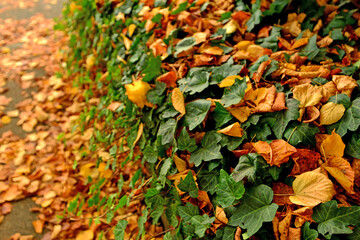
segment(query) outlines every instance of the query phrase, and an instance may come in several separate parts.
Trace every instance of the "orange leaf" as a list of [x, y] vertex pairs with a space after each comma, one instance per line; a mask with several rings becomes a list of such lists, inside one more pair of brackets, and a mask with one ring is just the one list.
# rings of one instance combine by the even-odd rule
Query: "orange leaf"
[[225, 128], [218, 131], [220, 133], [222, 133], [229, 136], [238, 137], [242, 137], [244, 132], [242, 128], [241, 128], [239, 123], [237, 122]]
[[289, 197], [290, 201], [295, 204], [305, 206], [315, 206], [320, 203], [324, 203], [331, 200], [335, 193], [334, 187], [332, 181], [323, 174], [312, 171], [310, 172], [306, 172], [300, 175], [294, 180], [293, 184], [293, 188], [295, 195]]
[[225, 224], [229, 223], [228, 222], [228, 218], [226, 217], [226, 213], [224, 211], [221, 207], [217, 206], [216, 208], [215, 215], [216, 219]]
[[346, 159], [339, 157], [331, 157], [327, 159], [329, 160], [324, 164], [324, 166], [328, 173], [336, 179], [345, 190], [351, 194], [355, 193], [353, 188], [354, 184], [354, 172], [350, 164]]
[[242, 107], [228, 108], [227, 109], [231, 114], [232, 115], [236, 118], [242, 123], [246, 121], [248, 118], [253, 112], [249, 107], [245, 106], [246, 107]]
[[45, 221], [39, 220], [35, 220], [37, 221], [32, 221], [33, 226], [36, 233], [41, 234], [43, 230], [44, 222]]
[[177, 76], [175, 72], [174, 71], [170, 71], [170, 72], [164, 74], [160, 76], [156, 79], [157, 81], [166, 83], [166, 84], [168, 88], [171, 87], [175, 87], [177, 86], [176, 82], [177, 80]]
[[277, 183], [273, 183], [272, 189], [274, 193], [273, 202], [279, 205], [290, 205], [293, 203], [289, 200], [289, 196], [295, 193], [294, 192], [292, 188], [292, 187], [284, 183], [280, 182], [275, 182]]
[[112, 103], [108, 105], [107, 109], [108, 109], [113, 112], [115, 112], [117, 108], [118, 108], [122, 105], [121, 104], [120, 102], [112, 102]]
[[333, 130], [332, 134], [325, 139], [321, 144], [320, 148], [320, 152], [326, 159], [327, 157], [328, 156], [333, 156], [342, 157], [344, 154], [345, 145], [342, 140], [340, 136]]
[[186, 112], [185, 107], [184, 98], [183, 94], [180, 90], [179, 88], [174, 88], [172, 92], [172, 96], [171, 97], [173, 106], [175, 109], [176, 110], [182, 114], [180, 115], [185, 115]]
[[272, 166], [274, 165], [279, 166], [284, 163], [285, 163], [289, 160], [289, 156], [296, 152], [296, 148], [292, 146], [285, 141], [278, 139], [280, 140], [275, 140], [273, 141], [269, 144], [265, 142], [261, 141], [255, 142], [257, 143], [252, 143], [253, 147], [255, 148], [256, 152], [263, 156], [264, 159]]

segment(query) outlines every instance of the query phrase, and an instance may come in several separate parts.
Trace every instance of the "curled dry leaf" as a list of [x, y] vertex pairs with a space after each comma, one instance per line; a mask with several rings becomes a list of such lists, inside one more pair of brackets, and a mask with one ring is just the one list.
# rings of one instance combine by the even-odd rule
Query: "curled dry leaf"
[[139, 126], [136, 138], [133, 143], [133, 146], [135, 146], [137, 142], [138, 142], [141, 137], [143, 133], [144, 125], [143, 123], [140, 123]]
[[172, 94], [171, 98], [174, 109], [181, 113], [181, 115], [185, 115], [186, 112], [185, 107], [184, 98], [183, 94], [180, 90], [179, 88], [174, 88], [172, 92]]
[[300, 174], [304, 172], [311, 171], [317, 168], [318, 168], [321, 157], [319, 153], [311, 150], [305, 149], [297, 149], [297, 152], [292, 155], [291, 157], [294, 161], [294, 165], [292, 170], [289, 176], [294, 176]]
[[358, 86], [356, 80], [353, 78], [349, 76], [343, 75], [333, 75], [332, 78], [332, 80], [335, 84], [337, 89], [342, 93], [346, 94], [350, 97], [351, 97], [351, 93], [354, 88]]
[[218, 131], [218, 132], [229, 136], [236, 137], [242, 137], [244, 132], [245, 131], [241, 128], [239, 123], [237, 122], [233, 124], [232, 124], [225, 128]]
[[174, 71], [170, 71], [170, 72], [164, 74], [158, 77], [156, 80], [157, 81], [166, 83], [166, 85], [168, 88], [173, 87], [177, 87], [177, 82], [176, 84], [177, 78], [177, 76], [175, 72]]
[[322, 106], [322, 107], [320, 110], [320, 124], [323, 125], [329, 125], [335, 123], [341, 119], [344, 114], [345, 110], [345, 109], [344, 105], [340, 104], [338, 104], [331, 102], [329, 102]]
[[302, 121], [305, 123], [309, 123], [314, 121], [320, 116], [320, 112], [317, 107], [311, 106], [310, 106], [305, 108], [306, 109], [305, 114], [306, 112], [305, 116], [306, 115], [305, 119]]
[[299, 101], [299, 105], [300, 111], [299, 109], [300, 115], [300, 119], [301, 119], [304, 113], [305, 109], [305, 107], [314, 106], [319, 103], [323, 96], [322, 95], [321, 90], [319, 87], [311, 85], [312, 84], [302, 84], [304, 85], [299, 85], [294, 87], [293, 92], [293, 97]]
[[295, 147], [292, 146], [285, 141], [280, 139], [271, 142], [270, 144], [266, 142], [260, 141], [253, 143], [252, 144], [255, 149], [255, 151], [261, 155], [271, 166], [275, 165], [279, 167], [281, 164], [285, 163], [289, 160], [289, 156], [290, 156], [297, 151]]
[[300, 174], [302, 175], [297, 176], [293, 183], [294, 196], [289, 197], [290, 201], [295, 204], [305, 206], [315, 206], [321, 203], [326, 203], [324, 202], [330, 201], [335, 194], [336, 193], [333, 184], [330, 179], [325, 176], [324, 174], [311, 171], [312, 172], [307, 172]]
[[246, 106], [242, 107], [231, 107], [226, 109], [232, 114], [230, 115], [232, 115], [242, 123], [246, 121], [250, 115], [254, 112], [253, 109], [250, 108]]
[[290, 205], [293, 203], [289, 200], [289, 196], [294, 194], [292, 187], [284, 183], [280, 182], [273, 183], [272, 188], [272, 189], [274, 193], [273, 202], [279, 205]]

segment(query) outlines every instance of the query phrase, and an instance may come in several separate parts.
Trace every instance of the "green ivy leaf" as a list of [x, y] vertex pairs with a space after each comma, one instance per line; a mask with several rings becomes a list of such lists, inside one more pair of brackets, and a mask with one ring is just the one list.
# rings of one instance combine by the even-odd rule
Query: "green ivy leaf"
[[285, 6], [287, 6], [289, 4], [290, 0], [277, 0], [273, 2], [270, 5], [269, 9], [263, 12], [264, 15], [266, 16], [270, 16], [276, 13], [281, 13]]
[[190, 152], [192, 152], [196, 150], [197, 148], [196, 141], [194, 138], [190, 138], [190, 137], [187, 132], [186, 128], [183, 128], [178, 138], [177, 137], [177, 142], [179, 150], [183, 151], [186, 150]]
[[345, 154], [346, 154], [352, 157], [356, 158], [360, 158], [360, 150], [359, 152], [360, 146], [360, 134], [356, 133], [352, 133], [351, 137], [349, 142], [347, 142], [345, 150]]
[[217, 170], [210, 171], [206, 170], [201, 170], [199, 174], [197, 175], [198, 179], [198, 183], [200, 187], [201, 190], [208, 192], [211, 194], [215, 194], [215, 190], [214, 185], [215, 187], [218, 183], [219, 174]]
[[353, 233], [347, 236], [347, 240], [359, 240], [360, 238], [360, 227], [356, 227], [353, 231]]
[[178, 42], [176, 46], [175, 47], [175, 52], [174, 54], [176, 58], [178, 54], [184, 51], [185, 51], [189, 50], [192, 46], [196, 45], [196, 39], [193, 37], [187, 37]]
[[305, 223], [302, 228], [302, 239], [305, 240], [315, 240], [318, 236], [318, 232], [315, 230], [310, 228], [310, 224], [309, 222], [305, 222]]
[[159, 128], [157, 136], [161, 136], [161, 142], [164, 146], [165, 145], [172, 142], [174, 140], [174, 136], [177, 124], [177, 122], [176, 120], [171, 118], [166, 121], [162, 121]]
[[292, 123], [286, 130], [284, 134], [285, 137], [290, 145], [295, 146], [300, 143], [307, 145], [314, 145], [315, 143], [315, 133], [319, 133], [319, 129], [316, 127], [312, 127], [307, 123]]
[[215, 108], [212, 114], [213, 117], [216, 123], [215, 128], [219, 128], [220, 127], [231, 120], [233, 118], [231, 114], [218, 102], [215, 102], [216, 107]]
[[186, 108], [186, 113], [184, 117], [184, 124], [185, 126], [189, 126], [189, 130], [191, 131], [201, 123], [205, 118], [209, 110], [212, 102], [207, 100], [201, 99], [198, 100], [194, 101], [187, 104], [185, 108]]
[[125, 220], [121, 220], [119, 221], [118, 221], [114, 229], [115, 240], [124, 240], [125, 230], [128, 223], [129, 222]]
[[319, 224], [318, 227], [318, 232], [322, 234], [325, 238], [330, 239], [333, 234], [349, 234], [353, 232], [348, 226], [356, 226], [360, 224], [360, 206], [344, 207], [338, 207], [337, 201], [333, 200], [319, 205], [314, 208], [312, 217], [315, 222]]
[[237, 183], [245, 178], [251, 183], [255, 183], [258, 176], [256, 175], [258, 168], [259, 165], [258, 161], [262, 161], [262, 157], [259, 154], [255, 153], [249, 153], [249, 154], [241, 156], [237, 165], [232, 173], [232, 176]]
[[214, 67], [212, 71], [210, 84], [216, 84], [220, 83], [223, 79], [229, 76], [239, 75], [240, 72], [244, 66], [245, 65], [235, 65], [232, 56], [228, 61], [220, 66], [218, 66]]
[[271, 222], [275, 216], [278, 207], [275, 203], [271, 203], [273, 198], [273, 192], [271, 188], [263, 184], [255, 187], [248, 188], [245, 193], [242, 199], [240, 206], [236, 209], [234, 214], [230, 217], [228, 225], [233, 226], [238, 226], [243, 229], [247, 229], [247, 235], [250, 237], [256, 233], [261, 227], [264, 222]]
[[318, 48], [316, 43], [317, 39], [317, 34], [314, 34], [309, 40], [307, 45], [303, 48], [299, 54], [299, 55], [303, 56], [307, 56], [308, 58], [308, 60], [313, 60], [320, 52], [319, 48]]
[[[273, 26], [269, 36], [264, 38], [260, 38], [256, 40], [256, 42], [261, 44], [259, 45], [265, 48], [272, 49], [273, 51], [274, 52], [278, 50], [278, 37], [281, 37], [281, 33], [280, 32], [282, 28], [282, 27]], [[278, 68], [278, 66], [277, 64], [274, 66], [269, 67], [272, 68], [277, 67], [269, 73], [265, 74], [267, 75], [274, 71]], [[265, 57], [269, 58], [268, 55], [261, 56], [263, 57], [267, 56]], [[273, 60], [271, 64], [272, 64], [274, 60]], [[276, 63], [278, 62], [276, 61], [275, 61]], [[270, 71], [270, 70], [271, 69], [267, 70]], [[252, 77], [252, 72], [251, 75]]]
[[145, 224], [147, 221], [148, 214], [148, 210], [146, 209], [145, 208], [142, 212], [142, 217], [141, 215], [138, 219], [138, 226], [139, 228], [137, 238], [136, 238], [137, 240], [140, 239], [145, 232], [144, 233], [145, 228]]
[[243, 182], [237, 182], [222, 169], [220, 171], [219, 183], [216, 186], [217, 200], [221, 207], [225, 208], [230, 206], [233, 205], [233, 204], [235, 200], [239, 200], [243, 195], [245, 191], [244, 187]]
[[348, 95], [344, 94], [337, 94], [333, 96], [331, 96], [328, 101], [328, 102], [332, 102], [336, 104], [343, 104], [346, 109], [348, 109], [351, 105], [351, 100]]
[[197, 68], [200, 70], [196, 71], [192, 71], [187, 78], [184, 78], [178, 81], [178, 82], [180, 86], [180, 90], [186, 92], [184, 93], [189, 93], [192, 95], [196, 93], [201, 92], [209, 86], [209, 83], [210, 73], [206, 71], [201, 71], [200, 69], [202, 68]]
[[201, 142], [202, 147], [197, 150], [191, 154], [190, 158], [190, 162], [194, 163], [196, 165], [194, 166], [199, 166], [202, 162], [203, 161], [209, 161], [217, 159], [222, 159], [222, 156], [220, 150], [222, 145], [218, 144], [221, 140], [222, 139], [220, 135], [215, 132], [206, 132], [206, 133]]
[[282, 139], [283, 135], [284, 132], [287, 126], [290, 121], [298, 119], [300, 115], [299, 112], [299, 101], [295, 99], [286, 99], [286, 105], [288, 109], [276, 112], [275, 115], [276, 123], [273, 127], [272, 129], [277, 139]]
[[181, 191], [188, 192], [191, 197], [193, 198], [197, 198], [198, 196], [198, 188], [196, 184], [191, 171], [190, 170], [184, 180], [181, 179], [179, 185], [178, 183], [178, 187]]
[[235, 83], [230, 87], [229, 88], [225, 88], [224, 93], [221, 99], [221, 102], [225, 105], [223, 106], [228, 107], [234, 104], [236, 104], [240, 102], [243, 98], [245, 94], [245, 91], [247, 87], [246, 80], [244, 77], [242, 80], [238, 79], [235, 79]]
[[344, 136], [346, 134], [348, 130], [353, 131], [355, 131], [359, 128], [360, 124], [360, 98], [357, 98], [352, 102], [351, 107], [347, 109], [342, 118], [336, 131], [340, 136]]
[[148, 82], [155, 78], [156, 76], [160, 75], [161, 69], [161, 58], [160, 56], [154, 57], [155, 56], [150, 56], [146, 66], [143, 72], [145, 75], [142, 81]]
[[158, 155], [157, 151], [156, 144], [153, 145], [155, 146], [147, 145], [143, 151], [144, 158], [147, 162], [152, 163], [156, 163], [158, 159]]
[[[251, 31], [254, 27], [260, 23], [262, 16], [261, 18], [262, 14], [262, 13], [260, 9], [257, 9], [257, 10], [253, 12], [251, 18], [246, 22], [247, 28], [248, 26], [247, 30], [248, 32], [252, 32]], [[253, 5], [255, 5], [254, 3]]]
[[209, 228], [210, 228], [212, 222], [214, 222], [215, 218], [216, 217], [212, 217], [210, 218], [207, 214], [203, 214], [205, 215], [199, 216], [201, 215], [193, 216], [190, 221], [193, 226], [194, 224], [195, 230], [195, 232], [198, 237], [204, 237], [205, 231]]
[[194, 205], [187, 201], [185, 206], [177, 206], [177, 211], [182, 220], [186, 222], [190, 221], [190, 219], [194, 216], [199, 215], [199, 209], [198, 207]]

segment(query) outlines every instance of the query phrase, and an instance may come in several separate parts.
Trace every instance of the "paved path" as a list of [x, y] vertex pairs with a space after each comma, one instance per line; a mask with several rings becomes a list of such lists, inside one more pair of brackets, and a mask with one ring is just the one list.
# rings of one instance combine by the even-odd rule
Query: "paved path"
[[[7, 113], [12, 110], [14, 114], [10, 123], [4, 124], [5, 120], [0, 123], [0, 136], [5, 132], [10, 131], [21, 138], [25, 137], [26, 133], [21, 126], [18, 125], [19, 117], [16, 117], [16, 105], [30, 97], [36, 92], [37, 88], [35, 83], [24, 82], [17, 74], [21, 64], [32, 60], [32, 56], [27, 56], [24, 52], [23, 45], [26, 40], [23, 36], [26, 36], [26, 26], [23, 30], [24, 25], [30, 24], [42, 17], [50, 19], [60, 16], [64, 0], [0, 0], [0, 71], [0, 96], [2, 100], [0, 100], [0, 113]], [[8, 239], [14, 234], [19, 233], [22, 235], [33, 235], [37, 239], [41, 239], [41, 235], [35, 233], [32, 221], [37, 220], [37, 214], [30, 210], [37, 206], [29, 197], [12, 203], [12, 209], [9, 214], [3, 215], [0, 203], [0, 240]], [[32, 80], [29, 76], [30, 82], [37, 78], [47, 77], [44, 67], [39, 67], [34, 64], [32, 69], [21, 69], [35, 74]], [[6, 54], [16, 54], [19, 53], [19, 57], [16, 62], [19, 66], [11, 63], [7, 64]], [[11, 99], [10, 103], [1, 106], [1, 102], [5, 99]], [[0, 165], [3, 163], [4, 159], [0, 159]], [[12, 34], [18, 34], [13, 37]], [[13, 29], [10, 25], [14, 25]]]

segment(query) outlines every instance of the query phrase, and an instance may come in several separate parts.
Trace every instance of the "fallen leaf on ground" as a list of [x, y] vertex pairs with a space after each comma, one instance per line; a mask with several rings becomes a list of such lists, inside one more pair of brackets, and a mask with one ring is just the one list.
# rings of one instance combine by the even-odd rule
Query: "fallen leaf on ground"
[[181, 113], [181, 115], [185, 115], [186, 112], [185, 107], [184, 98], [183, 94], [180, 90], [179, 88], [174, 88], [172, 92], [172, 94], [171, 98], [174, 109]]
[[230, 136], [235, 137], [242, 137], [243, 135], [244, 130], [241, 128], [239, 123], [237, 121], [236, 123], [229, 125], [229, 126], [222, 129], [217, 132]]
[[345, 108], [343, 104], [336, 104], [332, 102], [328, 102], [328, 103], [322, 106], [320, 110], [320, 124], [323, 125], [329, 125], [337, 122], [341, 119], [344, 114], [345, 110]]

